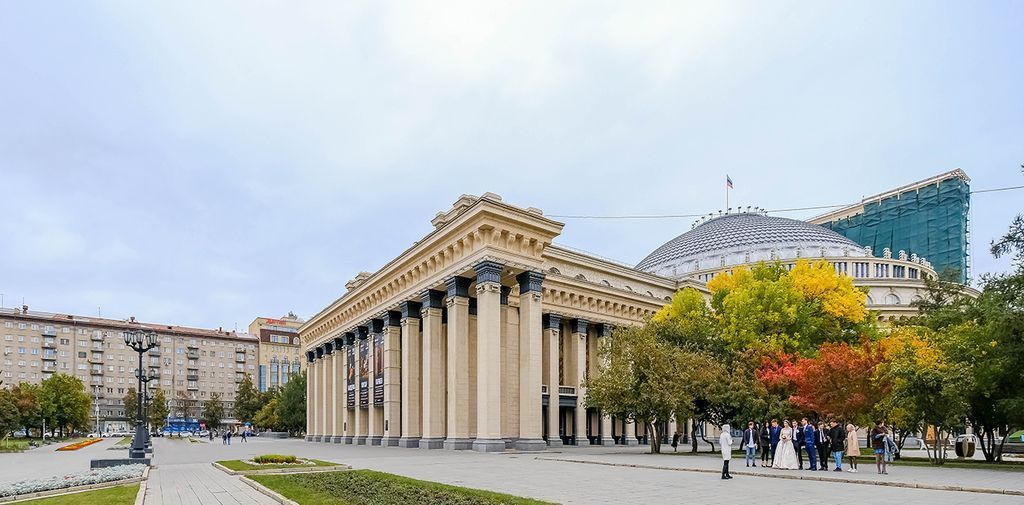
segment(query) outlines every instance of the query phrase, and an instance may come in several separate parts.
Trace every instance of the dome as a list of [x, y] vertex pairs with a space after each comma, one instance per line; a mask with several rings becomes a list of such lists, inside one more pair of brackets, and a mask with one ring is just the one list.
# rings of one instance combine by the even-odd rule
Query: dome
[[853, 256], [858, 257], [870, 256], [865, 248], [836, 232], [808, 222], [758, 213], [733, 213], [714, 218], [697, 224], [694, 228], [662, 245], [640, 262], [636, 268], [642, 271], [677, 279], [684, 277], [691, 272], [767, 261], [801, 258]]

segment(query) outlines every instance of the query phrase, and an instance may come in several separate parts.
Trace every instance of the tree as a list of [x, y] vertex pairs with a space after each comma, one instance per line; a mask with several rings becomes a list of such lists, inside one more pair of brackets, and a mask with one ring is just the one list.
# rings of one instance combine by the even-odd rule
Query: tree
[[31, 428], [39, 428], [41, 431], [42, 411], [42, 407], [39, 400], [40, 390], [40, 386], [38, 385], [25, 382], [21, 382], [11, 389], [18, 410], [19, 416], [18, 425], [25, 430], [27, 437]]
[[668, 421], [673, 414], [684, 419], [693, 411], [692, 399], [696, 390], [709, 382], [705, 375], [714, 363], [709, 355], [688, 351], [670, 344], [659, 336], [654, 324], [617, 329], [609, 340], [599, 351], [601, 359], [600, 373], [584, 382], [588, 392], [585, 400], [587, 407], [596, 407], [611, 415], [645, 425], [648, 430], [651, 453], [659, 453], [661, 441], [660, 423]]
[[124, 408], [124, 414], [130, 427], [134, 428], [137, 425], [138, 405], [137, 393], [135, 387], [129, 387], [126, 393], [123, 397], [122, 400]]
[[243, 379], [238, 385], [236, 390], [234, 406], [235, 418], [242, 422], [252, 422], [255, 415], [260, 409], [263, 404], [260, 403], [260, 394], [253, 383], [250, 374], [245, 374]]
[[254, 425], [266, 429], [273, 431], [280, 430], [281, 424], [277, 415], [278, 403], [277, 398], [273, 398], [264, 404], [254, 417], [253, 421]]
[[207, 429], [215, 429], [219, 427], [224, 416], [224, 406], [220, 399], [220, 393], [212, 392], [209, 399], [203, 403], [201, 418], [205, 424]]
[[42, 415], [46, 420], [51, 432], [57, 431], [62, 436], [75, 431], [86, 430], [89, 426], [89, 410], [91, 403], [91, 399], [82, 382], [76, 377], [61, 373], [57, 373], [42, 381], [40, 389], [40, 400]]
[[306, 430], [306, 377], [304, 372], [293, 376], [280, 390], [276, 412], [279, 422], [283, 428], [296, 435], [300, 434]]
[[166, 423], [169, 412], [168, 402], [165, 391], [161, 388], [157, 388], [150, 401], [149, 414], [149, 422], [153, 430], [159, 431]]
[[18, 409], [16, 395], [10, 390], [4, 389], [0, 389], [0, 438], [5, 438], [20, 426], [20, 417]]

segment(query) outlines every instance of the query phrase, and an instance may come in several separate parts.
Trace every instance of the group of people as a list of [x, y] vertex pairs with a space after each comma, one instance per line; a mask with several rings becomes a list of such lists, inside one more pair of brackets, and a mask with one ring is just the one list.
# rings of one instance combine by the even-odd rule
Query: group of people
[[[806, 453], [808, 464], [807, 469], [813, 471], [828, 471], [830, 455], [834, 463], [832, 471], [841, 472], [844, 455], [847, 459], [847, 472], [857, 473], [857, 458], [860, 454], [860, 446], [856, 426], [847, 423], [845, 429], [833, 420], [828, 423], [820, 422], [816, 426], [804, 418], [799, 421], [782, 420], [781, 426], [776, 418], [759, 426], [753, 421], [749, 421], [742, 435], [740, 446], [745, 452], [746, 467], [756, 467], [758, 450], [763, 467], [794, 470], [804, 470], [804, 453]], [[868, 442], [875, 456], [877, 473], [887, 475], [887, 463], [891, 461], [894, 446], [889, 429], [879, 419], [869, 433]], [[729, 468], [733, 443], [730, 425], [722, 425], [720, 440], [723, 459], [722, 479], [731, 479]]]
[[[231, 440], [236, 434], [233, 430], [223, 430], [220, 434], [222, 441], [222, 445], [231, 445]], [[249, 435], [248, 430], [240, 430], [236, 435], [241, 437], [241, 442], [246, 442]], [[214, 436], [214, 430], [209, 430], [209, 440], [212, 441]]]

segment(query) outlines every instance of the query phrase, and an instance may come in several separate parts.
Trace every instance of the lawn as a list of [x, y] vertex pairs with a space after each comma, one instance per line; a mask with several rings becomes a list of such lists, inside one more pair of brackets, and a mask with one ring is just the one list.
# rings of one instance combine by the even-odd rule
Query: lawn
[[7, 438], [6, 440], [0, 441], [0, 452], [21, 452], [27, 450], [29, 446], [29, 440], [23, 439]]
[[339, 464], [320, 460], [310, 459], [315, 465], [283, 464], [269, 464], [255, 465], [244, 462], [240, 460], [225, 460], [216, 462], [231, 470], [238, 471], [270, 469], [290, 468], [300, 470], [315, 466], [319, 467], [332, 466], [336, 466]]
[[124, 437], [115, 444], [115, 446], [125, 446], [130, 445], [131, 441], [132, 441], [132, 437]]
[[17, 505], [129, 505], [134, 505], [139, 488], [139, 484], [133, 484], [97, 490], [52, 497], [36, 499], [18, 503]]
[[303, 505], [345, 504], [350, 505], [494, 505], [505, 504], [528, 505], [550, 503], [510, 495], [419, 480], [368, 470], [352, 470], [339, 472], [249, 476], [255, 481]]

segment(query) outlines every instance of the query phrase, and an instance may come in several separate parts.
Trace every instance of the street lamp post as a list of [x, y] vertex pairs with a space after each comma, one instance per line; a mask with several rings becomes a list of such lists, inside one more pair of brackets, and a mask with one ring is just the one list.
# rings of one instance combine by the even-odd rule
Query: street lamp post
[[158, 380], [158, 376], [152, 368], [147, 374], [138, 373], [139, 379], [144, 386], [143, 400], [143, 407], [142, 418], [145, 429], [145, 441], [144, 445], [148, 453], [151, 451], [151, 443], [149, 423], [149, 412], [151, 399], [149, 392], [149, 383], [154, 380]]
[[138, 365], [136, 376], [138, 380], [137, 399], [137, 419], [135, 433], [129, 455], [132, 458], [144, 459], [146, 454], [145, 448], [147, 435], [146, 424], [143, 414], [143, 381], [148, 382], [149, 378], [143, 371], [143, 354], [157, 345], [157, 336], [155, 332], [137, 329], [123, 331], [123, 338], [126, 345], [138, 353]]

